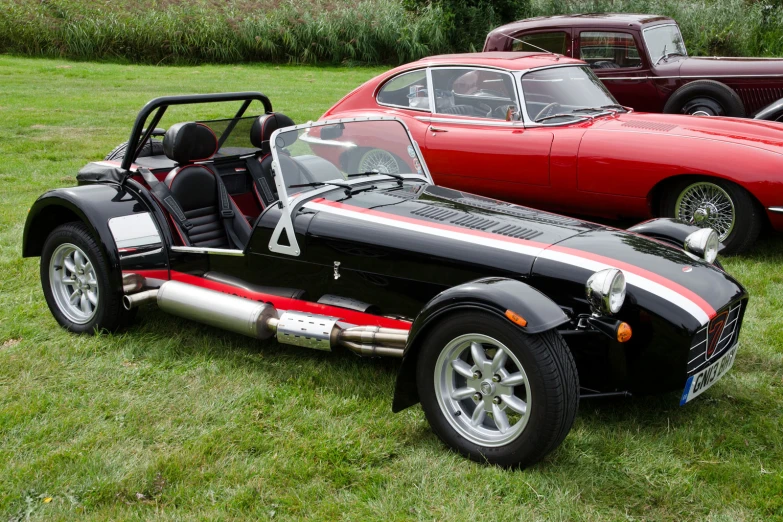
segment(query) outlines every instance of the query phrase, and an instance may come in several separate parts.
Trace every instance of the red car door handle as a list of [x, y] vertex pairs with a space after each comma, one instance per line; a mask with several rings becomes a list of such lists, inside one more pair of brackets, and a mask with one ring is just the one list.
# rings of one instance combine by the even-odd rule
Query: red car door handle
[[433, 127], [432, 125], [430, 128], [430, 131], [434, 133], [441, 132], [448, 132], [448, 129]]

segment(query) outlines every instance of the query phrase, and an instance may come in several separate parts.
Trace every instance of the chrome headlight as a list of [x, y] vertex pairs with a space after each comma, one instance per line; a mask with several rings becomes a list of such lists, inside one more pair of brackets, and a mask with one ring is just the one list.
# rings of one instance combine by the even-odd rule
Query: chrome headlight
[[619, 312], [624, 302], [626, 294], [626, 281], [623, 273], [620, 269], [609, 268], [594, 273], [588, 280], [586, 286], [586, 293], [587, 299], [593, 313], [600, 315], [610, 315]]
[[692, 233], [686, 237], [684, 244], [685, 250], [702, 258], [709, 263], [713, 263], [717, 257], [719, 245], [719, 239], [717, 234], [712, 228], [705, 228]]

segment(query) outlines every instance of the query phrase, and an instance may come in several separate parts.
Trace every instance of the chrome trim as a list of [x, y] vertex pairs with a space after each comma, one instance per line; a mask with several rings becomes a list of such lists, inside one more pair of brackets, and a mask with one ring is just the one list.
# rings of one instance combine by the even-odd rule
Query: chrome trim
[[776, 206], [774, 207], [768, 207], [767, 211], [768, 210], [772, 212], [779, 213], [783, 213], [783, 206]]
[[428, 112], [431, 114], [434, 114], [435, 108], [434, 84], [432, 77], [432, 69], [429, 67], [427, 67], [426, 72], [427, 84], [427, 88], [429, 104]]
[[157, 254], [162, 252], [162, 247], [154, 249], [145, 251], [137, 253], [127, 254], [120, 253], [120, 259], [124, 261], [125, 260], [144, 256], [149, 255]]
[[205, 254], [211, 254], [235, 256], [243, 256], [244, 254], [242, 250], [201, 247], [183, 246], [172, 246], [171, 249], [174, 252], [188, 253]]
[[428, 117], [418, 116], [414, 119], [428, 123], [449, 123], [469, 125], [490, 126], [512, 128], [524, 128], [525, 124], [522, 121], [510, 122], [503, 120], [491, 120], [454, 118], [454, 119], [434, 117]]
[[338, 330], [337, 323], [340, 318], [295, 311], [286, 311], [280, 316], [277, 326], [277, 339], [280, 343], [327, 351], [331, 351], [333, 332], [336, 337]]
[[336, 140], [325, 140], [311, 136], [306, 132], [297, 138], [307, 143], [313, 143], [321, 145], [333, 146], [337, 147], [346, 148], [355, 148], [359, 146], [352, 142], [344, 142]]

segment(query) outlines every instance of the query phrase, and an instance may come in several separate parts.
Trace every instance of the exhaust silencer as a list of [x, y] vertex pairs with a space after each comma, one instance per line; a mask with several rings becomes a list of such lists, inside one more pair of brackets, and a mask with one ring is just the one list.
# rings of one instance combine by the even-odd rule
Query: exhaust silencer
[[270, 328], [276, 323], [277, 311], [270, 305], [176, 281], [168, 281], [156, 290], [150, 290], [136, 294], [123, 296], [124, 306], [129, 309], [149, 301], [156, 300], [159, 308], [170, 314], [259, 339], [269, 339], [275, 332]]

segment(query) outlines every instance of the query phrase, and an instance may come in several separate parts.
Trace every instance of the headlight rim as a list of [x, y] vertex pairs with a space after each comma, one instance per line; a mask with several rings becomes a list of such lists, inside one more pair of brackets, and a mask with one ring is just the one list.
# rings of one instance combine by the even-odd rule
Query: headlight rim
[[[594, 316], [611, 316], [617, 314], [622, 309], [627, 293], [627, 281], [623, 271], [616, 268], [606, 268], [598, 271], [592, 274], [588, 279], [585, 287], [587, 300], [592, 312]], [[619, 291], [614, 289], [615, 285], [619, 280], [621, 288]], [[616, 297], [614, 305], [612, 297]]]
[[706, 227], [693, 232], [686, 237], [684, 241], [683, 247], [685, 251], [695, 255], [710, 264], [713, 264], [717, 258], [719, 248], [720, 248], [719, 236], [715, 230], [708, 227]]

